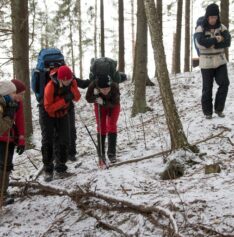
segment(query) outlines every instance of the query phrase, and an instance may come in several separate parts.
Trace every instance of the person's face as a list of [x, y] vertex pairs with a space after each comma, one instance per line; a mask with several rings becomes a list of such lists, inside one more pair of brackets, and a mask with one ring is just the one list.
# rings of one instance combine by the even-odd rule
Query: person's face
[[111, 88], [109, 87], [105, 88], [100, 88], [100, 92], [104, 95], [106, 95], [110, 92]]
[[218, 16], [209, 16], [208, 19], [208, 23], [211, 25], [215, 25], [218, 19]]
[[72, 80], [72, 79], [68, 80], [61, 80], [62, 85], [65, 86], [69, 86], [71, 84]]
[[25, 91], [17, 94], [15, 93], [10, 94], [10, 95], [12, 99], [13, 100], [17, 102], [21, 101], [23, 98]]

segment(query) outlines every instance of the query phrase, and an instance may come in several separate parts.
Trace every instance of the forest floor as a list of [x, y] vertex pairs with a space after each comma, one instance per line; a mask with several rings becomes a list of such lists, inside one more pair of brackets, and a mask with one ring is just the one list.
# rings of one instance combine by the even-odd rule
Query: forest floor
[[[36, 102], [33, 97], [33, 115], [34, 131], [33, 142], [36, 148], [26, 151], [22, 156], [15, 156], [15, 169], [11, 177], [12, 186], [8, 190], [16, 196], [15, 204], [4, 207], [0, 211], [0, 236], [18, 237], [73, 236], [100, 236], [104, 237], [121, 236], [227, 236], [234, 236], [234, 108], [234, 64], [229, 64], [230, 87], [225, 110], [226, 118], [220, 118], [214, 113], [212, 120], [206, 120], [202, 114], [200, 101], [202, 81], [200, 71], [175, 75], [171, 75], [171, 85], [178, 110], [183, 124], [184, 130], [191, 144], [197, 144], [201, 153], [196, 155], [184, 150], [163, 153], [170, 150], [170, 138], [166, 123], [158, 85], [147, 88], [147, 105], [154, 110], [131, 118], [132, 101], [134, 89], [129, 80], [121, 85], [121, 113], [119, 121], [118, 148], [118, 164], [105, 170], [100, 170], [97, 166], [97, 157], [95, 148], [82, 122], [81, 118], [96, 140], [96, 128], [92, 105], [85, 103], [85, 90], [81, 90], [82, 100], [76, 104], [77, 150], [77, 162], [68, 162], [69, 171], [74, 174], [66, 179], [56, 179], [49, 183], [44, 183], [42, 174], [33, 182], [35, 176], [42, 164], [41, 160], [40, 145], [41, 137]], [[179, 157], [184, 157], [195, 161], [185, 165], [185, 171], [183, 176], [177, 179], [169, 180], [161, 180], [160, 174], [166, 166], [165, 161]], [[205, 166], [216, 163], [222, 171], [215, 173], [205, 174]], [[127, 161], [143, 157], [149, 158], [129, 163]], [[214, 95], [217, 87], [214, 85]]]

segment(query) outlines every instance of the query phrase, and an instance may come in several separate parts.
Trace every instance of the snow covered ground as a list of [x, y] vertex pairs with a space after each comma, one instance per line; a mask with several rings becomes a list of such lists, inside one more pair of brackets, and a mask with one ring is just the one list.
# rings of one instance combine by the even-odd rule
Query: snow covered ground
[[[85, 91], [81, 90], [83, 98], [76, 106], [78, 162], [68, 162], [69, 172], [74, 172], [73, 176], [61, 180], [57, 179], [48, 184], [43, 181], [42, 175], [37, 179], [41, 184], [70, 191], [80, 188], [84, 189], [88, 187], [92, 191], [135, 203], [153, 206], [160, 206], [172, 212], [179, 228], [179, 232], [185, 236], [234, 236], [234, 109], [234, 87], [233, 82], [234, 76], [234, 64], [229, 64], [230, 88], [226, 104], [225, 118], [220, 118], [215, 115], [212, 120], [206, 120], [202, 114], [200, 102], [201, 92], [201, 78], [200, 71], [176, 75], [171, 75], [171, 84], [178, 109], [186, 134], [190, 143], [198, 143], [201, 152], [206, 155], [194, 157], [196, 164], [187, 166], [183, 177], [173, 180], [161, 180], [159, 175], [165, 166], [163, 159], [171, 159], [176, 156], [187, 157], [193, 155], [187, 151], [176, 151], [167, 156], [154, 156], [149, 159], [113, 167], [107, 170], [101, 170], [97, 168], [95, 148], [81, 120], [80, 115], [96, 140], [95, 122], [91, 104], [87, 104], [84, 98]], [[87, 198], [87, 203], [81, 202], [87, 206], [82, 208], [70, 198], [64, 195], [53, 195], [37, 193], [32, 194], [32, 190], [23, 190], [12, 186], [9, 191], [17, 195], [15, 204], [3, 208], [0, 212], [0, 236], [18, 237], [39, 236], [149, 236], [170, 236], [165, 232], [166, 220], [154, 219], [160, 223], [157, 228], [150, 220], [149, 216], [124, 208], [116, 210], [106, 210], [99, 207], [103, 204], [115, 207], [103, 201]], [[170, 149], [170, 140], [166, 124], [158, 86], [147, 88], [147, 103], [154, 111], [131, 118], [133, 87], [129, 81], [120, 85], [122, 110], [119, 122], [118, 151], [118, 161], [124, 161], [154, 154]], [[37, 171], [28, 158], [35, 164], [38, 170], [41, 165], [40, 144], [41, 138], [36, 103], [33, 97], [33, 111], [34, 133], [33, 142], [36, 148], [27, 151], [21, 156], [15, 156], [15, 169], [10, 180], [30, 181]], [[205, 174], [204, 165], [218, 163], [222, 169], [220, 173]], [[118, 228], [121, 232], [107, 228], [102, 222]], [[96, 207], [91, 211], [95, 212], [96, 217], [90, 215], [90, 205]]]

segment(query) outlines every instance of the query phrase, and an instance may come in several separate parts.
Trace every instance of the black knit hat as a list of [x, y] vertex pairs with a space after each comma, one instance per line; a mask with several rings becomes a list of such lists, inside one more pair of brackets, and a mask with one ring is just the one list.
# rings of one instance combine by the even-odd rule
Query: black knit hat
[[100, 88], [107, 88], [111, 86], [111, 79], [109, 75], [99, 75], [97, 78], [97, 86]]
[[219, 6], [217, 4], [213, 3], [209, 5], [208, 5], [206, 9], [205, 17], [208, 18], [210, 16], [219, 16]]

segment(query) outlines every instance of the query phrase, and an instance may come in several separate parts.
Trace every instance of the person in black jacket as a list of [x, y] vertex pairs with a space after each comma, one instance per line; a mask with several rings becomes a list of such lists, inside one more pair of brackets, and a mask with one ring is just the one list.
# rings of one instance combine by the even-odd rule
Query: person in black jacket
[[199, 65], [201, 69], [202, 79], [203, 79], [202, 98], [201, 100], [203, 113], [207, 119], [211, 119], [213, 112], [212, 93], [214, 78], [219, 87], [216, 94], [214, 106], [215, 113], [220, 117], [224, 117], [225, 116], [223, 112], [228, 91], [229, 83], [227, 68], [227, 60], [225, 54], [225, 48], [229, 47], [231, 43], [231, 37], [229, 32], [225, 26], [220, 22], [219, 9], [218, 5], [214, 4], [207, 5], [205, 16], [202, 24], [197, 27], [196, 31], [194, 36], [196, 45], [199, 49], [200, 55]]

